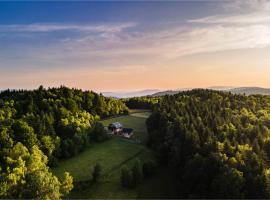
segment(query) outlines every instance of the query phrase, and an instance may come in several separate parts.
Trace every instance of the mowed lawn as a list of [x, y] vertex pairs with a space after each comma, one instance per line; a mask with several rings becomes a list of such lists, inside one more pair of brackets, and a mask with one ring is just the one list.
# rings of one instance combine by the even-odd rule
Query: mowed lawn
[[[91, 173], [95, 164], [100, 163], [102, 167], [103, 180], [101, 182], [90, 187], [86, 190], [78, 192], [75, 190], [71, 193], [70, 198], [136, 198], [137, 194], [136, 190], [131, 190], [123, 189], [120, 184], [120, 174], [122, 166], [131, 166], [137, 158], [142, 161], [153, 159], [153, 152], [144, 146], [144, 142], [146, 138], [146, 129], [145, 122], [150, 112], [145, 111], [141, 112], [132, 112], [132, 114], [126, 116], [122, 116], [101, 121], [106, 126], [113, 122], [120, 122], [125, 127], [134, 129], [134, 135], [132, 139], [127, 139], [119, 137], [113, 137], [106, 142], [94, 144], [87, 149], [85, 151], [74, 157], [60, 162], [59, 166], [53, 169], [54, 174], [61, 178], [61, 177], [65, 171], [69, 172], [73, 177], [75, 182], [88, 180], [91, 179]], [[139, 113], [141, 115], [135, 115]]]

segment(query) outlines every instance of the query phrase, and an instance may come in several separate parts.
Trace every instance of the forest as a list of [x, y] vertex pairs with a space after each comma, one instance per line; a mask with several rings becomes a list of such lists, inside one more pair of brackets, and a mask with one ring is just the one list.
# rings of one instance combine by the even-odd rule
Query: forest
[[160, 101], [161, 97], [145, 96], [141, 97], [135, 97], [123, 99], [122, 100], [127, 106], [128, 108], [133, 109], [147, 109], [152, 110], [156, 104]]
[[[133, 144], [120, 139], [108, 140], [108, 136], [104, 130], [104, 125], [110, 123], [116, 119], [137, 127], [137, 137], [145, 138], [145, 142], [155, 157], [155, 164], [150, 160], [135, 160], [129, 167], [121, 165], [115, 179], [111, 184], [117, 183], [123, 188], [117, 192], [127, 191], [131, 193], [151, 177], [160, 178], [154, 174], [155, 169], [164, 169], [172, 178], [176, 198], [270, 198], [270, 96], [235, 94], [228, 92], [198, 89], [160, 97], [137, 97], [125, 99], [119, 99], [109, 98], [91, 91], [85, 91], [63, 87], [46, 89], [41, 86], [35, 90], [4, 90], [0, 94], [0, 198], [9, 198], [59, 199], [67, 197], [74, 187], [74, 195], [86, 186], [87, 191], [95, 192], [95, 187], [90, 188], [89, 181], [75, 183], [72, 174], [61, 169], [72, 167], [62, 161], [66, 160], [70, 163], [79, 156], [91, 155], [93, 160], [95, 156], [118, 149], [107, 149], [98, 143], [103, 142], [104, 146], [114, 145], [118, 148], [127, 148], [136, 155], [139, 148], [144, 149], [144, 144]], [[102, 170], [106, 170], [106, 164], [90, 163], [95, 166], [91, 176], [94, 182], [98, 182], [102, 175]], [[151, 110], [151, 115], [144, 118], [138, 118], [139, 114], [127, 115], [130, 108]], [[60, 171], [62, 175], [57, 177], [50, 169], [62, 162]], [[147, 134], [143, 131], [145, 119], [147, 128]], [[96, 148], [91, 150], [91, 144], [95, 144]], [[88, 153], [77, 155], [87, 149]], [[113, 160], [122, 159], [121, 154]], [[79, 173], [74, 173], [79, 181]], [[105, 145], [103, 141], [111, 141]], [[101, 182], [98, 187], [103, 187]], [[89, 167], [85, 165], [84, 170]]]
[[175, 95], [165, 95], [155, 107], [152, 114], [147, 121], [147, 127], [149, 136], [148, 145], [158, 153], [159, 162], [167, 167], [172, 173], [175, 180], [175, 184], [179, 191], [178, 198], [270, 198], [270, 97], [261, 95], [250, 95], [250, 96], [207, 90], [201, 90], [200, 89], [180, 93]]
[[107, 98], [102, 95], [89, 91], [84, 91], [77, 89], [72, 89], [62, 86], [58, 88], [52, 88], [46, 89], [41, 86], [35, 90], [5, 90], [0, 93], [0, 198], [13, 198], [57, 199], [62, 198], [70, 192], [73, 187], [73, 178], [69, 173], [65, 173], [62, 180], [60, 180], [50, 172], [50, 167], [56, 166], [59, 160], [69, 158], [76, 155], [81, 152], [91, 143], [101, 142], [107, 138], [103, 125], [97, 121], [110, 116], [128, 114], [128, 109], [122, 101], [111, 98]]

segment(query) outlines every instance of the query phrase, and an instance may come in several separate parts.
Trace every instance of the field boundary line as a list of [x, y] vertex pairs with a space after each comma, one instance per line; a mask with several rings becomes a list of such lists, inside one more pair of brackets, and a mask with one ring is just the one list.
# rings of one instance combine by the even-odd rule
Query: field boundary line
[[139, 155], [145, 150], [143, 149], [141, 149], [141, 150], [134, 154], [134, 155], [123, 161], [117, 165], [113, 167], [107, 172], [102, 176], [107, 176], [113, 172], [114, 171], [120, 168], [121, 166], [135, 158]]

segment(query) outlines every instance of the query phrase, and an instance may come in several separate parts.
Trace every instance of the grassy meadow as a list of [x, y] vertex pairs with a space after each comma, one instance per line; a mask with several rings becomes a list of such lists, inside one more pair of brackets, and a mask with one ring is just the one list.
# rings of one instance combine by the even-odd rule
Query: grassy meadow
[[135, 157], [139, 154], [143, 154], [143, 151], [148, 152], [148, 151], [144, 146], [129, 142], [121, 138], [116, 138], [116, 137], [102, 143], [95, 144], [87, 149], [85, 151], [74, 157], [60, 162], [59, 166], [54, 169], [54, 173], [59, 176], [65, 171], [70, 172], [73, 177], [75, 181], [83, 181], [91, 179], [91, 173], [92, 169], [96, 163], [100, 163], [102, 166], [103, 172], [107, 173], [114, 170], [113, 169], [121, 163], [124, 163], [130, 159], [128, 158]]
[[[153, 195], [148, 193], [153, 184], [148, 180], [144, 185], [148, 188], [143, 187], [144, 183], [136, 189], [124, 189], [120, 184], [120, 178], [121, 168], [124, 166], [131, 166], [138, 159], [142, 161], [150, 160], [154, 160], [153, 152], [144, 145], [147, 135], [145, 122], [150, 113], [148, 110], [131, 110], [130, 115], [122, 116], [108, 119], [101, 121], [105, 126], [115, 121], [122, 123], [124, 127], [133, 128], [135, 133], [131, 139], [127, 139], [119, 137], [114, 137], [102, 143], [98, 143], [94, 144], [84, 151], [75, 157], [65, 160], [60, 162], [59, 166], [53, 169], [54, 174], [61, 178], [61, 174], [66, 171], [70, 173], [73, 177], [75, 182], [78, 182], [90, 180], [92, 171], [96, 163], [100, 163], [102, 167], [102, 180], [98, 183], [90, 186], [86, 189], [79, 191], [75, 188], [71, 193], [69, 197], [72, 198], [132, 198], [143, 197], [145, 193], [147, 197]], [[158, 187], [158, 181], [155, 180], [154, 186]], [[162, 172], [161, 177], [166, 177]], [[165, 180], [160, 179], [162, 183]]]

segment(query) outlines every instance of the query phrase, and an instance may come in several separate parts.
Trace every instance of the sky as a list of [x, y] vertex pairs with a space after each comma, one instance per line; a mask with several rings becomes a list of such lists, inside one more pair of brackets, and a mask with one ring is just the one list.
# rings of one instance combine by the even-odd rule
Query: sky
[[249, 86], [270, 87], [270, 1], [264, 0], [234, 0], [220, 1], [216, 0], [162, 1], [51, 1], [0, 1], [0, 89], [17, 89], [21, 88], [28, 89], [36, 88], [40, 85], [47, 87], [56, 87], [62, 85], [96, 91], [130, 91], [148, 89], [160, 89], [160, 90], [217, 86]]

